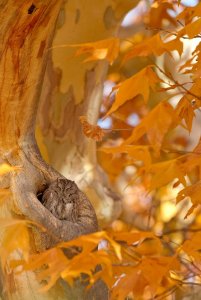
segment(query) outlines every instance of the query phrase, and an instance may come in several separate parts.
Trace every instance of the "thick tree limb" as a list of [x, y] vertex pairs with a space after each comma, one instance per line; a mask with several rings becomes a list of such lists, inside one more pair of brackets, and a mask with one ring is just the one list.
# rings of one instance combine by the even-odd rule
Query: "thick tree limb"
[[[40, 246], [46, 248], [62, 240], [69, 240], [81, 234], [97, 230], [97, 221], [93, 208], [87, 198], [82, 192], [78, 192], [79, 196], [77, 203], [78, 207], [85, 208], [76, 224], [70, 221], [62, 221], [56, 218], [43, 206], [37, 198], [37, 193], [41, 190], [44, 185], [48, 185], [57, 178], [62, 178], [62, 176], [43, 161], [37, 148], [34, 136], [36, 115], [47, 59], [53, 36], [57, 17], [62, 3], [62, 0], [37, 0], [33, 3], [29, 1], [0, 0], [0, 17], [1, 21], [0, 26], [0, 82], [0, 152], [1, 160], [11, 164], [22, 168], [18, 171], [13, 171], [7, 179], [2, 182], [2, 186], [9, 185], [13, 194], [13, 206], [10, 199], [7, 211], [1, 209], [0, 213], [4, 218], [18, 215], [36, 221], [46, 229], [46, 233], [39, 232], [40, 242]], [[51, 291], [45, 295], [39, 295], [38, 290], [39, 285], [35, 279], [35, 275], [26, 273], [24, 276], [14, 275], [15, 287], [14, 291], [6, 291], [8, 295], [9, 299], [30, 299], [34, 297], [38, 299], [55, 299], [55, 291]], [[67, 299], [61, 288], [56, 290], [61, 292], [56, 297], [59, 299]], [[5, 279], [7, 275], [6, 270], [3, 271]], [[50, 237], [49, 241], [46, 237]]]

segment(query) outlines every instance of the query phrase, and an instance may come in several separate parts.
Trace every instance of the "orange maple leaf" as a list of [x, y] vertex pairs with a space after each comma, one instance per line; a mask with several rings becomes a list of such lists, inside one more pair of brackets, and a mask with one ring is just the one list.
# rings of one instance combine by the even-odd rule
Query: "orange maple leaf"
[[201, 245], [200, 232], [196, 232], [198, 233], [194, 233], [191, 237], [184, 241], [183, 245], [176, 251], [180, 252], [182, 249], [191, 259], [192, 257], [196, 260], [200, 262], [200, 257], [201, 259], [200, 253]]
[[130, 144], [136, 142], [145, 134], [146, 134], [148, 139], [150, 143], [154, 148], [157, 152], [159, 150], [163, 141], [163, 139], [165, 135], [168, 131], [173, 123], [175, 119], [175, 113], [173, 107], [167, 102], [161, 102], [146, 116], [145, 116], [141, 123], [134, 128], [133, 132], [129, 138], [125, 141], [125, 144]]
[[33, 224], [37, 225], [35, 223], [27, 220], [13, 219], [0, 219], [0, 224], [1, 228], [5, 229], [2, 241], [2, 247], [0, 248], [0, 252], [1, 264], [4, 265], [9, 259], [9, 255], [13, 252], [20, 249], [21, 253], [22, 252], [25, 259], [26, 260], [28, 259], [30, 250], [30, 243], [29, 234], [27, 226], [33, 223]]
[[[47, 284], [42, 287], [42, 291], [46, 291], [53, 286], [60, 277], [65, 280], [70, 284], [73, 284], [74, 278], [79, 278], [81, 273], [85, 273], [90, 277], [91, 281], [98, 279], [98, 277], [104, 278], [107, 283], [112, 283], [112, 262], [107, 251], [101, 249], [97, 250], [97, 246], [103, 239], [107, 240], [109, 244], [113, 250], [119, 260], [121, 260], [121, 246], [112, 239], [106, 232], [102, 231], [103, 232], [98, 232], [87, 235], [81, 236], [73, 240], [67, 242], [63, 242], [59, 244], [55, 247], [38, 254], [31, 255], [29, 261], [22, 261], [22, 266], [24, 270], [32, 270], [41, 269], [42, 265], [46, 265], [46, 269], [41, 270], [41, 271], [38, 275], [39, 280], [43, 280], [46, 279]], [[79, 247], [80, 251], [75, 251], [74, 256], [70, 259], [63, 253], [62, 249], [72, 249], [73, 246]], [[103, 269], [103, 272], [100, 271], [96, 278], [93, 276], [94, 270], [97, 265], [101, 265]]]
[[150, 239], [156, 239], [159, 243], [160, 245], [160, 239], [157, 238], [152, 232], [148, 232], [144, 231], [145, 232], [133, 231], [129, 231], [125, 232], [115, 232], [114, 231], [113, 236], [116, 241], [123, 241], [127, 243], [129, 245], [130, 243], [130, 245], [135, 243], [136, 245], [136, 242], [139, 242], [139, 244], [144, 240], [147, 238]]
[[75, 55], [77, 56], [83, 54], [88, 54], [89, 56], [88, 58], [83, 61], [85, 62], [98, 60], [102, 60], [104, 59], [108, 60], [111, 65], [117, 57], [119, 53], [120, 42], [118, 38], [113, 37], [107, 39], [89, 43], [78, 44], [70, 45], [72, 47], [76, 47], [80, 48], [76, 51]]
[[129, 52], [125, 55], [124, 60], [125, 61], [134, 57], [139, 56], [147, 56], [151, 54], [158, 56], [162, 55], [165, 52], [170, 52], [174, 50], [177, 50], [180, 55], [182, 54], [183, 50], [183, 44], [179, 39], [175, 39], [168, 42], [163, 42], [159, 34], [157, 34], [145, 40], [140, 43], [133, 46]]
[[185, 35], [189, 35], [187, 36], [191, 39], [198, 35], [199, 33], [200, 35], [201, 22], [201, 18], [198, 19], [191, 23], [187, 25], [182, 29], [178, 32], [178, 36], [179, 38]]
[[116, 110], [127, 101], [132, 99], [138, 95], [142, 95], [144, 99], [144, 103], [148, 101], [150, 92], [150, 88], [153, 89], [155, 88], [156, 84], [160, 82], [161, 80], [152, 69], [152, 68], [153, 67], [149, 66], [139, 71], [139, 72], [128, 79], [120, 83], [113, 88], [111, 93], [117, 90], [115, 100], [112, 106], [106, 115], [107, 116], [109, 115]]
[[19, 170], [22, 168], [19, 166], [11, 166], [10, 164], [4, 163], [2, 164], [0, 164], [0, 176], [4, 175], [12, 171]]
[[200, 194], [201, 192], [201, 181], [198, 182], [190, 186], [186, 187], [178, 193], [177, 198], [177, 203], [178, 203], [187, 197], [190, 197], [192, 204], [191, 208], [190, 208], [185, 216], [185, 220], [190, 214], [192, 214], [194, 210], [197, 206], [201, 204]]
[[146, 169], [147, 168], [150, 166], [151, 162], [151, 156], [149, 150], [149, 146], [139, 145], [122, 145], [118, 147], [111, 147], [113, 148], [107, 147], [103, 147], [98, 150], [105, 152], [106, 153], [113, 153], [111, 154], [120, 153], [126, 153], [135, 160], [138, 161], [143, 161]]
[[185, 20], [185, 24], [189, 24], [190, 22], [192, 25], [192, 20], [196, 18], [194, 17], [201, 17], [201, 3], [199, 3], [195, 6], [187, 6], [178, 16], [177, 14], [177, 19], [179, 20], [183, 19]]
[[[114, 286], [113, 287], [111, 293], [111, 300], [115, 299], [119, 300], [126, 299], [129, 293], [133, 292], [137, 299], [142, 296], [145, 288], [148, 284], [147, 280], [142, 276], [141, 277], [141, 273], [138, 268], [131, 266], [133, 267], [128, 266], [125, 270], [121, 270], [121, 273], [118, 278], [116, 274], [116, 276], [118, 279]], [[121, 275], [123, 272], [124, 276]]]
[[96, 141], [101, 141], [104, 135], [102, 128], [97, 125], [93, 125], [88, 122], [86, 116], [80, 116], [79, 119], [82, 125], [83, 133], [89, 138], [91, 138], [95, 140]]
[[183, 97], [179, 102], [177, 105], [176, 109], [176, 113], [181, 120], [184, 119], [189, 132], [191, 131], [192, 127], [192, 125], [193, 119], [195, 115], [194, 110], [195, 110], [197, 106], [193, 106], [189, 100], [187, 98]]
[[154, 164], [153, 163], [150, 167], [149, 173], [150, 171], [151, 177], [150, 190], [152, 190], [166, 185], [172, 181], [176, 178], [178, 178], [180, 184], [181, 182], [185, 187], [186, 183], [185, 176], [186, 175], [185, 170], [183, 170], [182, 162], [178, 159], [173, 159], [171, 160], [170, 160]]
[[[113, 287], [112, 292], [112, 299], [117, 299], [121, 300], [126, 298], [131, 291], [137, 299], [142, 299], [141, 297], [143, 294], [144, 290], [148, 287], [153, 297], [156, 295], [158, 289], [162, 284], [163, 279], [168, 276], [171, 269], [179, 268], [179, 263], [175, 256], [173, 257], [167, 257], [163, 256], [161, 257], [143, 257], [139, 263], [132, 266], [128, 266], [122, 270], [120, 275], [116, 283]], [[117, 272], [117, 276], [119, 275]], [[122, 277], [122, 273], [124, 274]]]

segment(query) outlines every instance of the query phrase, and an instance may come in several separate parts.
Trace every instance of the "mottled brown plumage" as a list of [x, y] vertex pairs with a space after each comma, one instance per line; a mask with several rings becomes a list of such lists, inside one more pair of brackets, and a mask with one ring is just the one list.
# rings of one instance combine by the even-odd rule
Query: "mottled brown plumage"
[[45, 207], [57, 218], [61, 220], [65, 220], [69, 221], [76, 222], [78, 218], [78, 210], [79, 194], [79, 190], [76, 184], [72, 181], [67, 179], [60, 178], [55, 181], [51, 183], [49, 187], [44, 191], [42, 198], [42, 202]]

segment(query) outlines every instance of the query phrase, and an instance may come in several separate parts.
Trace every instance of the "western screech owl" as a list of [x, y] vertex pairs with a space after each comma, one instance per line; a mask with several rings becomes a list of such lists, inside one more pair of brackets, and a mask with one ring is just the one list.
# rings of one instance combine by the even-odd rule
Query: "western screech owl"
[[72, 181], [67, 179], [59, 178], [56, 181], [52, 182], [49, 186], [44, 192], [42, 198], [42, 204], [57, 218], [61, 220], [66, 220], [74, 222], [76, 222], [76, 221], [78, 217], [78, 213], [76, 203], [78, 200], [79, 196], [78, 191], [79, 191], [77, 185]]

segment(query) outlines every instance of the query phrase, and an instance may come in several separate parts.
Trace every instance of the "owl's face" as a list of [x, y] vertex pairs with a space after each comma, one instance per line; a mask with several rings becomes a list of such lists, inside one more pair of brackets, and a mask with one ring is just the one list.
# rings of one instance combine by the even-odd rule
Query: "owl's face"
[[76, 201], [79, 197], [77, 185], [72, 181], [65, 179], [58, 179], [49, 186], [44, 192], [42, 198], [42, 204], [56, 217], [61, 220], [65, 220], [74, 221], [78, 218], [77, 217]]

